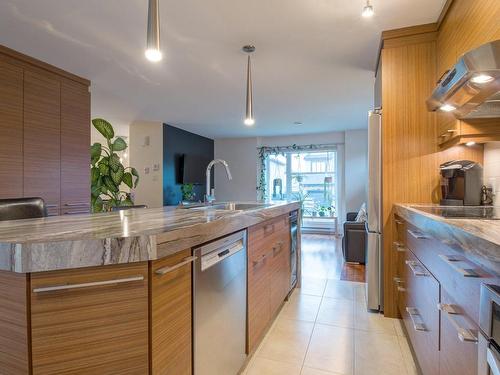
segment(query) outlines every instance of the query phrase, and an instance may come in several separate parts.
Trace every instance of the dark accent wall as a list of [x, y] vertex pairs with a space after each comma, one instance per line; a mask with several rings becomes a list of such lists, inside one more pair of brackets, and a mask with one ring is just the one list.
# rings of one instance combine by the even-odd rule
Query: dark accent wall
[[[211, 139], [177, 128], [164, 123], [163, 130], [163, 199], [164, 205], [178, 205], [182, 198], [181, 189], [181, 176], [179, 176], [180, 164], [182, 155], [191, 155], [212, 160], [214, 157], [214, 141]], [[205, 193], [205, 184], [194, 186], [197, 200], [203, 200]], [[212, 177], [212, 186], [213, 184], [213, 175]]]

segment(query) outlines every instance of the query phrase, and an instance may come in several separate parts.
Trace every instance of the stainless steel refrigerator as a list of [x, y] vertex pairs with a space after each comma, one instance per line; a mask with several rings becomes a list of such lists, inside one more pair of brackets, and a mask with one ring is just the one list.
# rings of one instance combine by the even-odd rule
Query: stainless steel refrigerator
[[366, 224], [367, 238], [366, 265], [366, 285], [367, 305], [368, 309], [383, 311], [383, 259], [382, 236], [382, 183], [381, 142], [382, 120], [381, 110], [369, 111], [368, 118], [368, 165], [369, 169], [368, 174], [368, 203], [367, 207], [368, 217]]

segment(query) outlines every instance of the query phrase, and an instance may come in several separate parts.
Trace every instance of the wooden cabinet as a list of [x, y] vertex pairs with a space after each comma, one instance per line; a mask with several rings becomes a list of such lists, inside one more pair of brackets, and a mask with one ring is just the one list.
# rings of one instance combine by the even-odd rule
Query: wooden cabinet
[[440, 362], [440, 375], [467, 375], [476, 373], [478, 366], [478, 349], [477, 344], [478, 336], [478, 329], [476, 324], [467, 316], [462, 308], [444, 291], [442, 290], [440, 307], [441, 313], [440, 319], [441, 323]]
[[479, 312], [480, 288], [482, 283], [500, 285], [500, 279], [468, 259], [461, 253], [410, 223], [396, 217], [399, 222], [396, 226], [404, 231], [399, 230], [395, 237], [405, 243], [403, 266], [398, 267], [400, 290], [398, 294], [398, 309], [404, 321], [408, 336], [423, 374], [456, 375], [476, 374], [478, 361], [477, 347]]
[[409, 333], [417, 358], [423, 373], [427, 375], [439, 375], [439, 312], [436, 307], [440, 300], [440, 287], [438, 282], [419, 260], [415, 256], [411, 251], [407, 251], [405, 263], [407, 267], [405, 273], [406, 305], [404, 311], [399, 311], [406, 317], [405, 322], [406, 329]]
[[290, 229], [288, 215], [284, 215], [276, 219], [273, 219], [249, 228], [248, 233], [248, 287], [247, 352], [252, 352], [256, 347], [290, 290]]
[[192, 266], [190, 260], [191, 250], [185, 250], [169, 257], [152, 262], [150, 269], [151, 291], [151, 315], [150, 319], [151, 335], [151, 373], [155, 375], [190, 375], [192, 371], [192, 280]]
[[23, 186], [23, 178], [22, 174], [23, 166], [23, 70], [17, 66], [5, 62], [0, 59], [0, 199], [22, 196]]
[[49, 215], [89, 212], [90, 192], [90, 106], [89, 81], [4, 47], [0, 47], [0, 198], [27, 197], [42, 197], [47, 205]]
[[60, 99], [61, 83], [49, 73], [37, 72], [26, 70], [24, 74], [24, 166], [23, 174], [24, 178], [24, 186], [23, 197], [40, 197], [44, 199], [48, 209], [49, 215], [59, 214], [60, 204]]
[[31, 274], [31, 319], [32, 361], [33, 375], [52, 374], [147, 374], [149, 370], [148, 283], [148, 263], [131, 264]]
[[90, 157], [89, 153], [90, 137], [90, 94], [86, 86], [66, 80], [62, 82], [61, 87], [61, 174], [61, 186], [60, 190], [61, 200], [61, 214], [69, 214], [89, 212], [90, 206], [89, 200], [90, 194]]

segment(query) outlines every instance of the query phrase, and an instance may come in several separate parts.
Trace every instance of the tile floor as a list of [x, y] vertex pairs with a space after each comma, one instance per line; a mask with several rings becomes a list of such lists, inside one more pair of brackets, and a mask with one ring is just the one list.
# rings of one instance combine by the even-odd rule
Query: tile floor
[[244, 371], [245, 375], [415, 375], [417, 371], [407, 342], [403, 334], [399, 320], [386, 318], [379, 314], [367, 312], [365, 300], [365, 283], [343, 281], [338, 279], [340, 267], [338, 240], [331, 237], [303, 235], [303, 273], [302, 288], [296, 290], [282, 308], [281, 312]]

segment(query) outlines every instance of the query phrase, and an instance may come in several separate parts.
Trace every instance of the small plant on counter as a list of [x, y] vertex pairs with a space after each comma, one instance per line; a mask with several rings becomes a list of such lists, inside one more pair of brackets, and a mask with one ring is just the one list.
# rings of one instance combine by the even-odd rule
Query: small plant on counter
[[117, 152], [121, 152], [127, 149], [127, 144], [123, 138], [119, 137], [115, 137], [114, 130], [111, 124], [105, 120], [100, 118], [92, 119], [92, 124], [97, 131], [105, 137], [108, 145], [103, 145], [97, 142], [92, 145], [90, 149], [91, 155], [91, 204], [92, 212], [98, 212], [111, 211], [113, 207], [126, 206], [134, 205], [130, 192], [122, 190], [123, 185], [127, 186], [131, 189], [137, 187], [139, 180], [139, 175], [136, 169], [131, 167], [124, 167]]
[[191, 183], [186, 183], [181, 186], [182, 197], [183, 201], [193, 201], [196, 195], [194, 191], [194, 185]]

